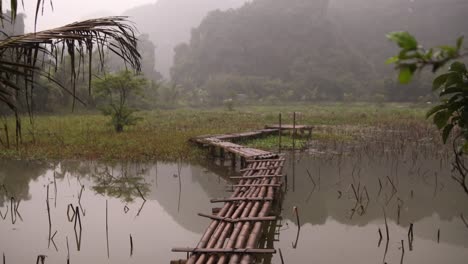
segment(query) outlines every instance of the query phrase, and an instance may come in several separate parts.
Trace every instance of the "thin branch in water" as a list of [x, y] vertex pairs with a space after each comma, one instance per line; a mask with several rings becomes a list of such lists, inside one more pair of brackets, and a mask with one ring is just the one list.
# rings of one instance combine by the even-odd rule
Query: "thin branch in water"
[[49, 201], [49, 183], [47, 186], [47, 191], [46, 202], [48, 217], [48, 228], [49, 226], [48, 233], [48, 248], [50, 248], [51, 236], [51, 230], [52, 226], [51, 217]]
[[401, 240], [401, 248], [402, 252], [400, 264], [403, 264], [404, 257], [405, 253], [404, 242], [404, 240]]
[[15, 207], [15, 199], [16, 198], [12, 197], [10, 199], [10, 211], [11, 219], [13, 226], [16, 222], [16, 213], [14, 209]]
[[387, 176], [388, 181], [389, 181], [392, 186], [394, 192], [396, 193], [397, 191], [397, 189], [393, 183], [389, 176]]
[[36, 264], [40, 264], [38, 263], [44, 264], [46, 256], [44, 255], [38, 255], [36, 260]]
[[136, 186], [136, 188], [138, 192], [139, 193], [141, 198], [145, 201], [146, 201], [145, 197], [144, 196], [140, 190], [138, 186]]
[[134, 256], [133, 255], [133, 239], [131, 233], [130, 235], [130, 257]]
[[378, 178], [379, 184], [379, 188], [378, 195], [379, 197], [383, 188], [382, 183], [380, 178]]
[[84, 217], [85, 215], [85, 211], [82, 206], [81, 203], [82, 194], [85, 188], [84, 185], [81, 185], [81, 187], [80, 191], [78, 195], [78, 204], [82, 214], [83, 214]]
[[56, 172], [55, 169], [53, 173], [54, 187], [54, 206], [56, 209], [57, 201], [57, 191], [56, 176]]
[[356, 190], [354, 186], [354, 184], [351, 184], [352, 189], [356, 200], [358, 203], [360, 201]]
[[316, 186], [316, 184], [311, 174], [308, 169], [306, 169], [307, 175], [308, 175], [310, 180], [311, 180], [314, 185], [314, 190]]
[[397, 207], [397, 223], [399, 226], [400, 222], [401, 208], [400, 204], [398, 204]]
[[301, 227], [299, 215], [298, 209], [295, 205], [293, 208], [293, 211], [296, 216], [297, 225], [298, 227], [296, 239], [294, 243], [292, 243], [292, 247], [295, 249], [297, 246], [299, 238], [300, 231]]
[[284, 259], [282, 253], [281, 248], [279, 248], [279, 252], [281, 263], [282, 264], [286, 263], [284, 261]]
[[[82, 228], [82, 226], [80, 212], [79, 208], [80, 207], [76, 206], [75, 211], [75, 219], [74, 226], [75, 236], [77, 247], [77, 251], [80, 251], [81, 249]], [[78, 229], [79, 226], [79, 231]]]
[[68, 236], [66, 236], [66, 240], [67, 252], [67, 264], [71, 263], [70, 262], [70, 254], [69, 249]]
[[383, 239], [383, 237], [381, 229], [379, 228], [378, 230], [379, 238], [378, 246], [379, 248]]
[[385, 209], [383, 209], [384, 217], [386, 232], [386, 237], [388, 242], [390, 240], [389, 233], [389, 229], [388, 225], [387, 218], [386, 214]]
[[144, 207], [145, 203], [146, 205], [146, 200], [145, 202], [144, 200], [138, 211], [136, 217], [139, 216], [141, 212]]
[[412, 251], [413, 249], [413, 243], [414, 239], [413, 226], [414, 226], [413, 223], [411, 223], [409, 229], [408, 234], [408, 238], [409, 250]]
[[463, 214], [463, 212], [460, 216], [460, 217], [467, 228], [468, 228], [468, 222], [465, 218]]
[[4, 220], [5, 220], [7, 216], [9, 211], [8, 212], [9, 208], [7, 204], [6, 207], [6, 211], [4, 216], [1, 211], [0, 209], [0, 217]]
[[108, 258], [110, 258], [109, 248], [109, 244], [108, 229], [108, 202], [106, 199], [106, 212], [105, 210], [106, 214], [106, 238], [107, 254]]
[[51, 238], [52, 239], [50, 239], [56, 250], [58, 253], [58, 248], [54, 240], [54, 238], [57, 233], [57, 231], [55, 231]]

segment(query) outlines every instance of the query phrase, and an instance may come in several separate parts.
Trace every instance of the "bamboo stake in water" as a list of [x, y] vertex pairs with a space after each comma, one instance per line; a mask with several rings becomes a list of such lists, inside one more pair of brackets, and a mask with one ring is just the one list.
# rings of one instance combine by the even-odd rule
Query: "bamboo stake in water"
[[414, 236], [413, 229], [413, 225], [414, 227], [413, 223], [411, 223], [409, 229], [408, 234], [408, 238], [409, 250], [412, 251], [413, 247]]
[[401, 240], [401, 247], [402, 249], [401, 262], [399, 263], [403, 264], [404, 257], [405, 253], [404, 244], [404, 240]]
[[299, 236], [301, 227], [299, 216], [298, 208], [295, 206], [294, 205], [293, 210], [294, 214], [296, 215], [296, 219], [298, 227], [296, 239], [296, 241], [292, 244], [293, 248], [296, 248], [298, 243]]
[[130, 236], [130, 256], [133, 256], [133, 239], [131, 233]]
[[108, 229], [108, 202], [106, 199], [106, 239], [107, 245], [106, 243], [107, 247], [107, 255], [109, 259], [110, 257], [109, 250], [109, 246]]
[[380, 228], [378, 229], [379, 237], [378, 247], [380, 247], [381, 243], [383, 239], [383, 237], [381, 229]]
[[279, 145], [278, 149], [279, 153], [281, 153], [282, 137], [282, 115], [283, 114], [279, 113]]
[[293, 112], [293, 151], [295, 151], [295, 145], [296, 129], [296, 112]]
[[47, 194], [46, 201], [48, 216], [49, 229], [48, 238], [48, 248], [50, 247], [51, 237], [51, 224], [52, 226], [51, 221], [50, 209], [49, 200], [49, 185], [47, 185]]
[[67, 253], [67, 264], [71, 263], [70, 262], [70, 254], [69, 249], [68, 236], [66, 236]]
[[282, 264], [284, 264], [284, 261], [282, 253], [281, 248], [279, 248], [279, 253], [281, 261]]

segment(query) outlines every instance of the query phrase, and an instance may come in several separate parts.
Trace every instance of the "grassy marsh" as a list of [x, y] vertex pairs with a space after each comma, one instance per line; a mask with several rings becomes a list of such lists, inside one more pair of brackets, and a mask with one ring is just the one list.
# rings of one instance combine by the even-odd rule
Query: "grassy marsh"
[[[266, 124], [278, 122], [278, 113], [282, 112], [284, 124], [292, 123], [292, 112], [298, 112], [297, 123], [315, 125], [314, 138], [325, 140], [350, 140], [354, 138], [353, 131], [371, 127], [378, 128], [384, 126], [389, 129], [403, 129], [415, 127], [432, 127], [424, 117], [427, 107], [407, 104], [392, 104], [378, 105], [366, 103], [330, 103], [324, 104], [274, 106], [254, 106], [236, 107], [234, 111], [229, 111], [223, 108], [205, 109], [188, 109], [144, 111], [137, 113], [143, 119], [135, 126], [127, 128], [123, 133], [115, 133], [108, 123], [108, 118], [96, 113], [58, 115], [37, 115], [33, 126], [27, 117], [22, 119], [23, 135], [23, 143], [18, 150], [14, 147], [14, 127], [13, 120], [8, 120], [10, 129], [10, 149], [0, 145], [0, 158], [19, 159], [76, 159], [111, 160], [174, 160], [181, 159], [188, 160], [197, 159], [202, 154], [200, 149], [192, 147], [188, 140], [192, 137], [201, 135], [238, 132], [261, 128]], [[253, 144], [259, 146], [271, 144], [272, 140], [268, 138]], [[5, 142], [5, 133], [1, 129], [0, 137]]]

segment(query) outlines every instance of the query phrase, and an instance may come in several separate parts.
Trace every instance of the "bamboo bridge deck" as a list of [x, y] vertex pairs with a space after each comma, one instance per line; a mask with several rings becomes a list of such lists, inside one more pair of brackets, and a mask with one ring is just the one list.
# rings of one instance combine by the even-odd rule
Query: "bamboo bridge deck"
[[214, 149], [219, 148], [223, 158], [225, 153], [229, 153], [234, 161], [237, 154], [241, 159], [241, 176], [230, 177], [237, 183], [231, 186], [233, 193], [229, 198], [222, 198], [212, 199], [211, 203], [224, 203], [224, 206], [212, 214], [198, 214], [202, 217], [209, 218], [211, 222], [196, 247], [192, 248], [173, 248], [172, 252], [187, 252], [187, 260], [172, 261], [171, 263], [201, 264], [206, 263], [255, 263], [265, 255], [272, 256], [276, 251], [273, 247], [273, 242], [268, 242], [263, 238], [269, 234], [275, 234], [277, 217], [274, 213], [273, 206], [281, 192], [284, 176], [282, 172], [285, 160], [282, 156], [275, 153], [243, 146], [230, 141], [239, 140], [277, 133], [281, 130], [277, 128], [267, 128], [265, 129], [251, 132], [223, 135], [203, 136], [192, 139], [197, 144]]

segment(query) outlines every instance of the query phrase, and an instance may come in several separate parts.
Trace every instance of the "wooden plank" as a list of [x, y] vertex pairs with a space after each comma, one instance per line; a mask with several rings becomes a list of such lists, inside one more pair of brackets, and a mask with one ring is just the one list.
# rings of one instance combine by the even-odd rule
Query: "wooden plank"
[[270, 201], [274, 200], [272, 198], [264, 197], [251, 197], [253, 198], [245, 197], [234, 197], [230, 198], [221, 198], [211, 199], [210, 202], [213, 203], [229, 202], [244, 201]]
[[223, 221], [232, 223], [243, 222], [252, 222], [271, 221], [276, 221], [277, 218], [275, 216], [259, 217], [250, 217], [236, 218], [234, 219], [226, 217], [222, 217], [213, 215], [209, 215], [201, 213], [198, 213], [199, 216], [207, 218], [214, 220]]
[[275, 166], [259, 167], [255, 168], [251, 168], [241, 169], [240, 172], [245, 172], [255, 170], [267, 170], [280, 168], [285, 166], [281, 165], [275, 165]]
[[[313, 126], [307, 125], [297, 125], [296, 124], [295, 129], [300, 130], [306, 130], [313, 129]], [[282, 124], [281, 126], [281, 130], [292, 130], [294, 129], [294, 125], [286, 125]], [[275, 124], [271, 125], [266, 125], [265, 127], [269, 129], [279, 129], [280, 127], [280, 125], [278, 124]]]
[[235, 254], [275, 254], [277, 250], [273, 249], [255, 249], [251, 248], [237, 249], [239, 248], [234, 249], [234, 248], [230, 249], [226, 248], [227, 249], [217, 248], [174, 248], [173, 247], [172, 252], [179, 252], [200, 253], [211, 253], [216, 254], [214, 253]]
[[241, 187], [281, 187], [281, 184], [247, 184], [243, 185], [227, 185], [228, 187], [232, 187], [236, 188]]
[[287, 159], [283, 158], [279, 158], [277, 159], [256, 159], [246, 160], [247, 163], [264, 162], [271, 162], [280, 161], [284, 161]]
[[261, 175], [245, 176], [233, 176], [229, 178], [231, 179], [251, 179], [268, 178], [280, 178], [285, 176], [281, 174], [282, 175]]

